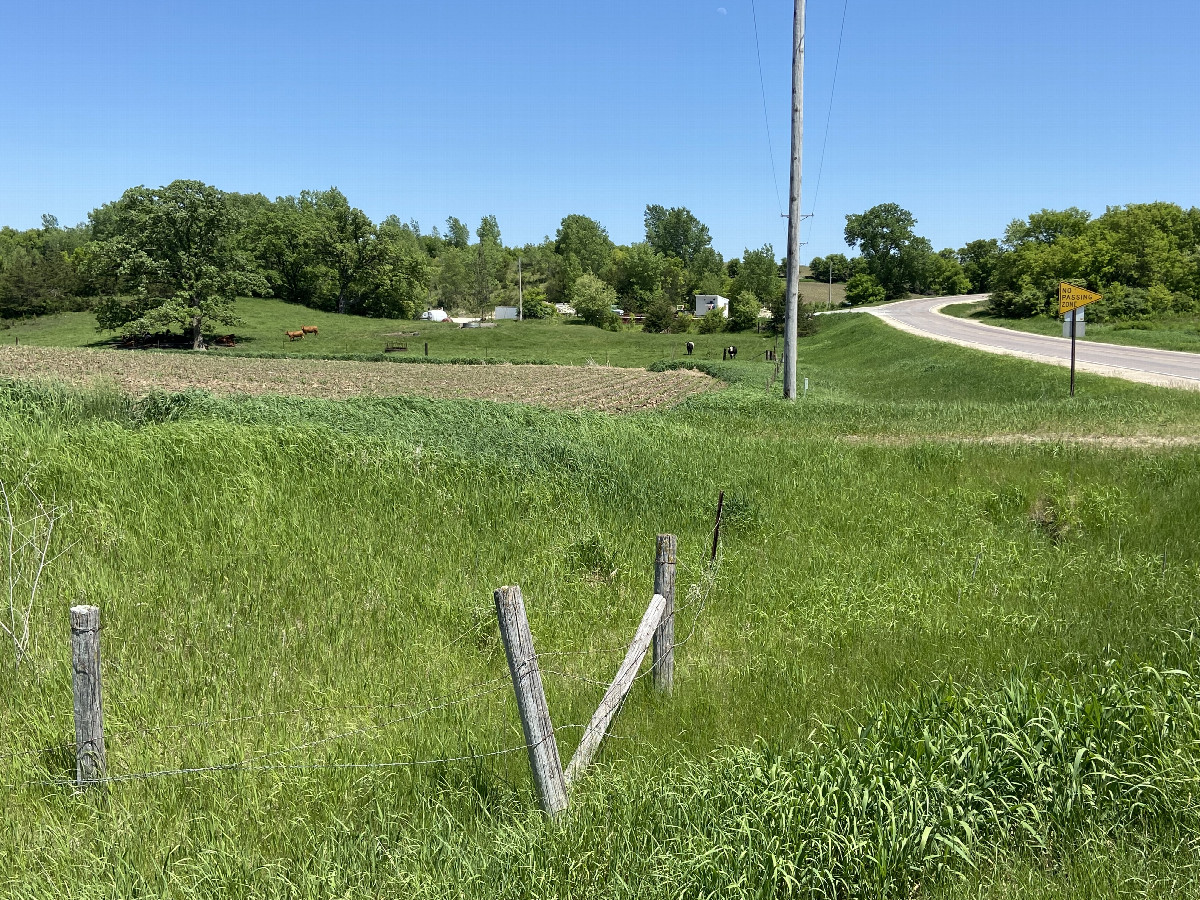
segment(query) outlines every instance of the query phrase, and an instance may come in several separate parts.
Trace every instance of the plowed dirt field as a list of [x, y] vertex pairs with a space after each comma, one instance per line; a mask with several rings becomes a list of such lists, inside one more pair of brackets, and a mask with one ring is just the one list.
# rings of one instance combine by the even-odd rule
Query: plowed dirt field
[[292, 358], [269, 359], [210, 356], [200, 353], [9, 347], [0, 347], [0, 377], [45, 378], [81, 385], [105, 380], [138, 395], [156, 389], [175, 391], [197, 388], [220, 394], [278, 394], [340, 399], [362, 396], [415, 396], [439, 399], [481, 399], [534, 404], [553, 408], [627, 412], [676, 403], [687, 397], [720, 386], [713, 378], [693, 371], [648, 372], [644, 370], [595, 366], [405, 364]]

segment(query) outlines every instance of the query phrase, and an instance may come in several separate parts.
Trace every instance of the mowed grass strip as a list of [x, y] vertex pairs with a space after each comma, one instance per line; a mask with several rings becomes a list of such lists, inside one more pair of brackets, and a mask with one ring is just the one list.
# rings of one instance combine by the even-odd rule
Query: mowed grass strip
[[267, 393], [337, 399], [361, 396], [416, 396], [439, 399], [480, 399], [529, 403], [552, 408], [625, 412], [673, 403], [721, 385], [705, 374], [688, 370], [653, 372], [597, 366], [575, 367], [528, 365], [395, 365], [319, 359], [252, 359], [180, 352], [173, 353], [25, 347], [0, 347], [0, 377], [51, 377], [82, 386], [102, 379], [136, 394], [204, 389], [218, 394], [258, 395]]

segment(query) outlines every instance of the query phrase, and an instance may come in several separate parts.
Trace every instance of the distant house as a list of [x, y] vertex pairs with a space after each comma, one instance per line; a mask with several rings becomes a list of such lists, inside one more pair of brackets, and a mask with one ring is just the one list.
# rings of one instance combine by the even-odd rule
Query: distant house
[[703, 295], [697, 294], [695, 297], [695, 316], [702, 317], [708, 312], [714, 309], [721, 310], [723, 315], [728, 315], [728, 309], [729, 299], [719, 295]]
[[518, 307], [514, 306], [497, 306], [494, 310], [493, 318], [496, 320], [518, 320]]

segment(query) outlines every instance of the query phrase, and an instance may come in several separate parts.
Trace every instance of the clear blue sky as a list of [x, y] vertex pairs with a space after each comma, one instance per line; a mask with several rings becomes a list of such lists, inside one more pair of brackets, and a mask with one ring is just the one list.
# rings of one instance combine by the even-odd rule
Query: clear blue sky
[[[619, 243], [641, 239], [644, 204], [686, 205], [711, 227], [716, 247], [727, 256], [770, 241], [781, 255], [786, 231], [771, 173], [749, 0], [550, 0], [395, 2], [191, 2], [8, 0], [0, 36], [0, 224], [34, 227], [44, 211], [72, 224], [131, 185], [194, 177], [230, 190], [278, 195], [335, 185], [376, 220], [392, 212], [428, 228], [454, 214], [474, 225], [484, 213], [497, 214], [506, 243], [537, 241], [572, 211], [595, 216]], [[1001, 233], [1008, 221], [1040, 208], [1076, 205], [1100, 213], [1105, 205], [1161, 199], [1200, 206], [1200, 1], [1016, 0], [1001, 4], [966, 0], [851, 0], [819, 197], [815, 197], [843, 0], [810, 0], [805, 165], [805, 257], [843, 249], [844, 215], [891, 201], [910, 209], [937, 248]], [[756, 0], [767, 104], [782, 202], [786, 204], [791, 0]]]

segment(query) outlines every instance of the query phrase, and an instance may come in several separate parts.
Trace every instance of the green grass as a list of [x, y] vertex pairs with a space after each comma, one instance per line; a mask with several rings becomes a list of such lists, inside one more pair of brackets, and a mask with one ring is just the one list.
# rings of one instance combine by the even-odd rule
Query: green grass
[[[665, 411], [619, 417], [473, 402], [126, 396], [8, 383], [0, 391], [0, 477], [9, 483], [29, 472], [40, 494], [69, 508], [33, 624], [36, 647], [29, 665], [0, 667], [1, 886], [9, 897], [698, 896], [778, 896], [793, 877], [817, 896], [889, 896], [964, 891], [989, 896], [1080, 897], [1078, 872], [1097, 866], [1097, 896], [1144, 876], [1194, 895], [1194, 680], [1140, 673], [1140, 666], [1192, 669], [1195, 646], [1176, 635], [1194, 622], [1200, 569], [1200, 452], [1190, 446], [1158, 451], [946, 441], [942, 436], [1008, 433], [1200, 434], [1200, 396], [1084, 375], [1071, 402], [1056, 369], [919, 340], [867, 317], [834, 317], [801, 346], [810, 394], [794, 406], [765, 395], [765, 362], [720, 366], [731, 386]], [[490, 596], [499, 584], [522, 584], [557, 726], [587, 721], [620, 654], [648, 601], [655, 533], [680, 535], [680, 601], [700, 590], [716, 492], [724, 489], [728, 512], [720, 570], [705, 606], [681, 609], [676, 693], [665, 699], [639, 681], [564, 825], [548, 826], [535, 811], [523, 754], [481, 755], [522, 744]], [[264, 753], [275, 764], [345, 764], [476, 756], [438, 766], [211, 773], [122, 782], [82, 795], [45, 782], [70, 776], [69, 753], [7, 755], [72, 741], [66, 607], [82, 601], [101, 605], [111, 774], [226, 764]], [[404, 722], [405, 710], [495, 679], [496, 692]], [[631, 359], [657, 353], [654, 336], [616, 334]], [[563, 729], [559, 746], [568, 759], [580, 732]], [[860, 741], [856, 723], [879, 723]]]
[[[230, 352], [214, 346], [210, 353], [281, 353], [300, 356], [336, 356], [348, 354], [380, 355], [389, 341], [407, 342], [409, 350], [396, 358], [423, 356], [426, 342], [429, 346], [429, 356], [434, 359], [489, 358], [521, 362], [547, 362], [574, 365], [593, 363], [643, 367], [660, 360], [686, 356], [685, 343], [690, 340], [696, 344], [695, 360], [721, 360], [723, 346], [738, 345], [741, 359], [757, 356], [776, 344], [776, 337], [754, 333], [669, 335], [647, 334], [631, 327], [614, 333], [564, 320], [495, 323], [493, 328], [466, 329], [443, 323], [380, 319], [321, 312], [271, 299], [241, 299], [235, 309], [243, 324], [226, 329], [237, 335], [240, 344]], [[112, 335], [97, 333], [92, 313], [65, 313], [16, 323], [0, 334], [0, 342], [52, 346], [107, 346]], [[282, 332], [299, 329], [304, 325], [317, 325], [320, 335], [290, 342]], [[394, 332], [419, 332], [417, 337], [401, 337]]]
[[[1200, 317], [1193, 315], [1169, 315], [1145, 321], [1096, 323], [1088, 322], [1083, 340], [1197, 353], [1200, 349]], [[1041, 316], [1023, 319], [1011, 319], [988, 315], [985, 303], [961, 303], [944, 307], [943, 312], [957, 317], [968, 318], [988, 324], [1036, 334], [1062, 336], [1062, 321]]]

